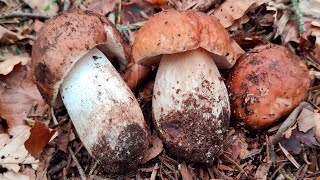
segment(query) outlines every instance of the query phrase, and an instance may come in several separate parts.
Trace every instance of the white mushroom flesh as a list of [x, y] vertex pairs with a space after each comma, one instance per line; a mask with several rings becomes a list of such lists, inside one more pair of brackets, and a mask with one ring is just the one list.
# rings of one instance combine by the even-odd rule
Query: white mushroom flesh
[[[119, 74], [102, 52], [95, 48], [94, 48], [78, 61], [65, 79], [60, 90], [64, 104], [81, 140], [86, 148], [92, 155], [92, 146], [99, 144], [98, 140], [104, 139], [112, 150], [122, 147], [116, 147], [118, 143], [118, 137], [121, 131], [127, 126], [131, 124], [137, 124], [145, 130], [145, 127], [143, 115], [136, 99]], [[130, 137], [130, 131], [126, 136]]]
[[212, 163], [217, 154], [222, 147], [223, 141], [225, 137], [226, 127], [228, 126], [230, 117], [230, 108], [227, 90], [218, 70], [210, 54], [206, 50], [199, 48], [199, 49], [168, 55], [163, 55], [156, 76], [152, 101], [153, 105], [153, 112], [155, 124], [158, 130], [160, 135], [165, 142], [168, 148], [172, 153], [189, 161], [208, 163]]
[[[214, 117], [219, 117], [225, 107], [229, 112], [230, 110], [227, 89], [215, 64], [210, 54], [206, 51], [202, 49], [195, 50], [169, 55], [163, 55], [158, 69], [154, 87], [153, 106], [154, 119], [157, 121], [161, 119], [161, 117], [165, 116], [175, 111], [186, 111], [186, 108], [196, 108], [191, 104], [185, 104], [184, 100], [185, 100], [191, 96], [198, 102], [195, 102], [199, 105], [198, 109], [205, 106], [213, 109], [211, 113]], [[203, 118], [208, 118], [210, 114], [203, 114]]]

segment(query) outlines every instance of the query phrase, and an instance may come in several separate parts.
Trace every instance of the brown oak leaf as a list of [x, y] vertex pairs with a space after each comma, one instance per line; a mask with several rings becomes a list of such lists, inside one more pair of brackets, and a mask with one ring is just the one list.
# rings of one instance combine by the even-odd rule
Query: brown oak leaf
[[56, 131], [54, 130], [50, 131], [50, 130], [47, 126], [47, 125], [37, 120], [36, 120], [34, 125], [31, 129], [30, 132], [30, 136], [29, 138], [24, 144], [29, 153], [37, 159], [39, 158], [43, 149], [48, 143], [51, 138], [55, 133]]

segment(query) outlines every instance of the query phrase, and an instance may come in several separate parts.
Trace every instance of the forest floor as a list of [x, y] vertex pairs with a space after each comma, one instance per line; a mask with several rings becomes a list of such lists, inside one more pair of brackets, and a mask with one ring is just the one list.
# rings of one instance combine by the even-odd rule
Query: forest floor
[[[253, 0], [238, 1], [230, 0], [129, 0], [125, 1], [115, 0], [0, 0], [0, 158], [0, 179], [106, 179], [110, 178], [127, 179], [275, 179], [320, 179], [320, 145], [317, 140], [318, 127], [320, 102], [320, 0], [303, 0], [299, 2], [299, 8], [293, 6], [290, 0], [263, 1]], [[154, 14], [167, 9], [190, 10], [200, 11], [216, 17], [229, 32], [231, 37], [247, 52], [256, 46], [271, 43], [278, 44], [286, 47], [305, 61], [308, 67], [312, 84], [309, 90], [304, 103], [300, 104], [289, 116], [282, 119], [273, 127], [262, 130], [247, 130], [242, 122], [235, 122], [232, 118], [228, 131], [226, 145], [212, 167], [186, 162], [169, 153], [154, 129], [151, 113], [151, 104], [156, 68], [151, 72], [147, 78], [134, 92], [152, 132], [152, 147], [148, 151], [148, 155], [137, 171], [118, 177], [109, 177], [103, 170], [99, 163], [90, 156], [79, 139], [67, 113], [64, 108], [54, 109], [48, 106], [43, 100], [38, 92], [33, 80], [30, 67], [32, 46], [40, 29], [46, 20], [61, 12], [73, 8], [87, 9], [102, 14], [110, 19], [131, 46], [134, 41], [135, 32]], [[222, 76], [227, 77], [229, 71], [223, 71]], [[305, 124], [304, 129], [298, 124]]]

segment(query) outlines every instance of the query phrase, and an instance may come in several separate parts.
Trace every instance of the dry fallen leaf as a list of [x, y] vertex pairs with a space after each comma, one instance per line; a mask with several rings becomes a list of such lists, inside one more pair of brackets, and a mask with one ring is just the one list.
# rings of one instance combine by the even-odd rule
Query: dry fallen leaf
[[227, 28], [234, 24], [234, 22], [244, 16], [247, 11], [250, 7], [252, 5], [257, 2], [255, 1], [257, 0], [245, 0], [241, 1], [233, 0], [226, 0], [225, 2], [221, 4], [218, 8], [216, 8], [213, 15], [217, 18], [224, 27]]
[[22, 0], [27, 4], [33, 9], [51, 17], [57, 14], [59, 7], [56, 0]]
[[24, 175], [20, 173], [18, 173], [11, 171], [7, 171], [9, 172], [6, 172], [2, 174], [0, 174], [0, 179], [5, 180], [30, 180], [29, 176]]
[[305, 133], [296, 129], [295, 128], [292, 132], [292, 134], [289, 139], [284, 138], [280, 139], [280, 141], [283, 147], [287, 149], [289, 151], [295, 154], [299, 154], [301, 152], [302, 148], [311, 148], [318, 149], [320, 148], [320, 144], [318, 143], [316, 139], [315, 134], [316, 133], [315, 128], [313, 128], [311, 129]]
[[310, 29], [311, 33], [311, 35], [315, 36], [316, 37], [315, 46], [314, 53], [315, 51], [315, 57], [318, 59], [320, 59], [320, 25], [312, 24], [310, 25], [312, 25]]
[[227, 149], [226, 152], [230, 153], [232, 155], [232, 159], [238, 159], [238, 158], [242, 159], [249, 153], [248, 149], [249, 145], [246, 143], [246, 139], [243, 132], [241, 131], [236, 131], [236, 135], [232, 137], [235, 139], [230, 145]]
[[33, 169], [29, 167], [24, 167], [24, 168], [20, 173], [26, 176], [31, 180], [35, 180], [36, 178], [36, 171]]
[[244, 15], [244, 16], [234, 22], [232, 26], [229, 27], [230, 32], [231, 31], [235, 31], [242, 28], [242, 25], [248, 22], [250, 19], [247, 15]]
[[314, 117], [315, 123], [315, 131], [316, 137], [318, 142], [320, 142], [320, 114], [319, 113], [315, 113]]
[[293, 130], [297, 128], [297, 127], [296, 123], [294, 126], [288, 128], [288, 130], [286, 130], [285, 134], [284, 132], [284, 137], [288, 139], [289, 138], [291, 137], [292, 133]]
[[279, 20], [275, 19], [275, 26], [277, 30], [275, 35], [274, 38], [275, 39], [280, 35], [283, 33], [284, 29], [290, 18], [290, 13], [288, 12], [284, 12], [280, 18]]
[[300, 9], [304, 16], [309, 16], [313, 19], [317, 19], [320, 20], [320, 0], [301, 0], [299, 3], [299, 5]]
[[35, 158], [29, 154], [27, 150], [24, 145], [24, 142], [29, 138], [30, 132], [30, 127], [28, 126], [22, 125], [9, 129], [9, 134], [0, 134], [0, 139], [2, 140], [3, 146], [0, 147], [0, 165], [8, 169], [8, 170], [12, 170], [17, 173], [20, 169], [20, 165], [23, 164], [31, 164], [34, 169], [38, 168], [37, 167], [38, 160], [35, 160]]
[[254, 177], [256, 178], [254, 179], [263, 180], [267, 180], [268, 173], [270, 168], [272, 164], [272, 161], [265, 163], [264, 162], [260, 164], [256, 172]]
[[[319, 119], [318, 113], [314, 112], [314, 108], [310, 103], [302, 102], [290, 115], [283, 123], [281, 126], [286, 125], [286, 130], [281, 130], [281, 137], [277, 137], [284, 148], [288, 151], [295, 154], [299, 154], [303, 148], [311, 148], [318, 149], [320, 146], [316, 139], [316, 123]], [[274, 144], [277, 142], [276, 140]]]
[[45, 148], [40, 158], [39, 167], [37, 168], [36, 175], [36, 180], [47, 180], [47, 170], [51, 160], [54, 155], [56, 151], [56, 149], [54, 148]]
[[304, 108], [301, 112], [297, 119], [297, 122], [299, 131], [301, 131], [305, 133], [312, 128], [315, 127], [315, 119], [314, 115], [315, 113], [309, 110]]
[[85, 6], [89, 7], [87, 9], [91, 11], [93, 11], [102, 15], [105, 15], [114, 10], [116, 6], [120, 1], [121, 0], [89, 0], [91, 1], [86, 1], [86, 2]]
[[[1, 81], [0, 88], [0, 116], [6, 120], [8, 124], [9, 128], [15, 126], [25, 124], [24, 120], [30, 112], [34, 116], [41, 116], [45, 109], [46, 104], [42, 98], [37, 88], [32, 79], [32, 75], [31, 68], [28, 66], [16, 65], [12, 72], [5, 76], [0, 75], [0, 83]], [[34, 110], [33, 110], [36, 105], [38, 107]]]
[[297, 24], [296, 20], [290, 20], [286, 25], [281, 35], [281, 39], [282, 45], [285, 45], [290, 41], [299, 43], [300, 42], [299, 37], [299, 33]]
[[52, 142], [52, 143], [57, 145], [59, 150], [60, 149], [66, 153], [68, 152], [67, 148], [70, 141], [73, 141], [75, 138], [75, 136], [72, 130], [72, 126], [71, 121], [69, 122], [64, 124], [59, 128], [57, 129], [58, 135]]
[[39, 159], [40, 156], [43, 149], [48, 143], [49, 141], [55, 133], [56, 131], [54, 130], [50, 131], [50, 130], [47, 126], [47, 125], [37, 120], [36, 120], [34, 125], [31, 129], [29, 138], [24, 144], [29, 153], [37, 159]]
[[163, 148], [163, 144], [161, 140], [157, 137], [156, 136], [152, 136], [152, 146], [151, 148], [147, 150], [141, 163], [145, 163], [159, 155], [162, 152]]
[[121, 22], [125, 25], [129, 24], [133, 24], [143, 22], [147, 20], [147, 18], [155, 14], [154, 7], [155, 6], [151, 5], [150, 4], [143, 1], [136, 0], [134, 1], [129, 2], [131, 3], [126, 3], [122, 5], [121, 20]]
[[25, 65], [29, 62], [30, 62], [31, 59], [32, 58], [27, 55], [21, 56], [9, 54], [4, 55], [6, 56], [0, 56], [0, 75], [6, 75], [10, 73], [13, 70], [14, 66], [20, 63], [23, 65]]
[[19, 34], [9, 30], [0, 25], [0, 43], [11, 44], [15, 43], [16, 41], [24, 39], [25, 37]]

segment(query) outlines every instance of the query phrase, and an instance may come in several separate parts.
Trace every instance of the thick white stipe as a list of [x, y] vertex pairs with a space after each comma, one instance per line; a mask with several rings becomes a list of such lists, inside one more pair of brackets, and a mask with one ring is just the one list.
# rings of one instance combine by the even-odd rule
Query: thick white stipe
[[132, 123], [137, 123], [142, 127], [144, 127], [144, 121], [142, 112], [134, 96], [119, 74], [102, 52], [95, 48], [94, 48], [78, 61], [65, 79], [60, 89], [63, 101], [65, 106], [81, 140], [88, 151], [92, 154], [92, 147], [100, 143], [97, 141], [102, 139], [108, 142], [112, 150], [116, 145], [119, 134], [123, 128]]

